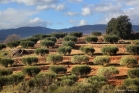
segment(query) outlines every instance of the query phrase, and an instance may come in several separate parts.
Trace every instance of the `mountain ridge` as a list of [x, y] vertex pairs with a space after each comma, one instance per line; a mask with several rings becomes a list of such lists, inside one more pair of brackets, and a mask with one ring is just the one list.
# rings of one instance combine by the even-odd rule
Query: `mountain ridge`
[[[107, 25], [103, 24], [98, 24], [94, 25], [89, 25], [79, 26], [61, 29], [54, 29], [43, 27], [38, 26], [34, 27], [24, 27], [9, 29], [1, 29], [0, 32], [0, 40], [5, 40], [6, 37], [12, 34], [17, 34], [21, 36], [21, 38], [23, 38], [31, 36], [37, 34], [49, 34], [53, 32], [58, 32], [62, 31], [63, 32], [67, 32], [80, 31], [86, 34], [88, 34], [92, 32], [93, 31], [99, 31], [103, 33], [105, 33], [105, 28], [106, 30]], [[139, 32], [139, 25], [132, 25], [133, 32], [134, 31]]]

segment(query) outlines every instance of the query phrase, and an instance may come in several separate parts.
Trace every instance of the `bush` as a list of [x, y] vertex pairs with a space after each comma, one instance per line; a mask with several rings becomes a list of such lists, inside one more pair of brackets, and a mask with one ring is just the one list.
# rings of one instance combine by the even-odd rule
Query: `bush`
[[49, 54], [47, 57], [47, 61], [49, 62], [53, 62], [51, 63], [56, 64], [58, 62], [62, 62], [63, 58], [63, 56], [59, 54]]
[[27, 41], [31, 41], [35, 43], [38, 43], [36, 42], [40, 39], [37, 37], [33, 37], [25, 39]]
[[4, 66], [4, 67], [8, 67], [8, 65], [13, 66], [11, 65], [15, 62], [13, 61], [15, 60], [7, 58], [3, 58], [0, 60], [0, 64]]
[[126, 50], [129, 54], [134, 55], [139, 55], [139, 45], [128, 45], [126, 48]]
[[98, 38], [94, 36], [87, 36], [86, 38], [85, 36], [85, 41], [86, 43], [97, 42], [98, 40]]
[[22, 57], [22, 62], [26, 65], [34, 65], [38, 63], [38, 58], [36, 57], [24, 57], [23, 59]]
[[36, 44], [32, 41], [21, 41], [20, 44], [23, 48], [34, 47], [34, 44]]
[[105, 46], [101, 48], [101, 50], [104, 56], [105, 55], [117, 55], [115, 54], [119, 51], [118, 47], [114, 46]]
[[89, 66], [83, 65], [81, 66], [77, 66], [73, 67], [71, 71], [73, 75], [74, 74], [82, 77], [83, 76], [89, 74], [91, 71], [91, 67]]
[[66, 55], [67, 53], [70, 54], [72, 50], [72, 47], [68, 46], [62, 46], [58, 47], [57, 51], [58, 49], [58, 53]]
[[41, 55], [42, 56], [46, 54], [49, 54], [49, 50], [46, 48], [38, 48], [34, 51], [36, 55]]
[[129, 78], [139, 78], [139, 68], [135, 68], [133, 69], [129, 69], [127, 74]]
[[13, 42], [8, 42], [6, 45], [11, 48], [17, 47], [19, 45], [19, 41], [11, 41]]
[[117, 43], [119, 39], [119, 37], [114, 35], [108, 35], [104, 37], [105, 42], [110, 43]]
[[79, 38], [82, 37], [83, 33], [81, 32], [72, 32], [68, 35], [77, 37]]
[[42, 42], [41, 40], [41, 45], [48, 48], [51, 47], [53, 47], [55, 44], [55, 42], [50, 40], [43, 40]]
[[126, 66], [129, 67], [133, 67], [137, 65], [138, 64], [138, 60], [136, 58], [127, 56], [125, 56], [121, 58], [120, 61], [120, 65]]
[[33, 66], [29, 67], [26, 67], [22, 69], [22, 71], [25, 75], [26, 74], [30, 76], [35, 76], [36, 75], [41, 71], [40, 68]]
[[114, 78], [113, 77], [114, 74], [118, 74], [119, 72], [119, 71], [116, 67], [112, 66], [108, 67], [102, 67], [97, 70], [97, 76], [104, 77], [108, 79], [110, 78]]
[[96, 64], [107, 66], [110, 62], [110, 58], [107, 56], [96, 56], [93, 61], [95, 65]]
[[93, 34], [91, 35], [96, 36], [101, 36], [101, 32], [96, 31], [91, 33]]
[[93, 47], [89, 46], [81, 46], [80, 49], [82, 52], [88, 55], [93, 56], [93, 54], [95, 51], [95, 49]]
[[66, 74], [67, 70], [67, 68], [63, 66], [52, 66], [49, 68], [49, 72], [50, 71], [57, 74]]
[[75, 47], [75, 43], [72, 41], [65, 41], [61, 44], [64, 46], [69, 46], [73, 48]]
[[6, 76], [12, 74], [14, 72], [10, 69], [0, 69], [0, 76]]
[[1, 49], [6, 48], [6, 45], [4, 44], [0, 44], [0, 50], [3, 50]]
[[65, 41], [71, 41], [76, 42], [77, 41], [77, 37], [73, 36], [67, 36], [62, 39]]
[[80, 64], [82, 62], [86, 62], [86, 64], [89, 60], [89, 57], [88, 56], [80, 55], [74, 55], [73, 57], [72, 55], [71, 62]]

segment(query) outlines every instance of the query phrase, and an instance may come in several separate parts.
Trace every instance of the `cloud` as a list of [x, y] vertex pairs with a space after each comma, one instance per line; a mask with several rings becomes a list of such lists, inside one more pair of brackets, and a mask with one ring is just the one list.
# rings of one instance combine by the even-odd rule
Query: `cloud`
[[78, 20], [69, 20], [69, 23], [73, 24], [75, 26], [79, 26], [88, 25], [88, 22], [84, 20], [76, 21]]
[[35, 8], [38, 10], [44, 10], [53, 9], [59, 11], [64, 10], [65, 9], [65, 5], [63, 4], [54, 5], [56, 4], [51, 4], [49, 5], [40, 5]]
[[0, 29], [1, 29], [16, 28], [26, 26], [45, 26], [46, 28], [46, 25], [50, 25], [51, 23], [47, 21], [44, 21], [38, 18], [32, 19], [30, 19], [31, 16], [38, 13], [39, 12], [28, 10], [18, 10], [11, 8], [9, 8], [3, 11], [0, 11], [0, 21], [1, 19], [0, 24]]
[[88, 15], [90, 15], [92, 13], [90, 8], [89, 7], [86, 7], [82, 8], [82, 13], [81, 14], [85, 16]]
[[82, 0], [68, 0], [71, 2], [78, 3], [84, 1]]
[[0, 0], [1, 3], [6, 3], [13, 2], [22, 3], [26, 5], [39, 5], [50, 4], [57, 3], [59, 1], [57, 0]]
[[68, 12], [67, 15], [72, 16], [74, 16], [78, 14], [77, 12]]

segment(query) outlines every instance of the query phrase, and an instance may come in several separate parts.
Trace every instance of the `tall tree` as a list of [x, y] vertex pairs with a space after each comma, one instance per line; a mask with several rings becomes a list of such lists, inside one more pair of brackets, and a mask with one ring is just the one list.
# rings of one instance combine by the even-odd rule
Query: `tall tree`
[[131, 20], [127, 17], [129, 16], [123, 15], [122, 15], [117, 18], [112, 18], [108, 23], [108, 25], [106, 29], [106, 33], [112, 35], [117, 35], [123, 39], [128, 39], [131, 34], [132, 30], [132, 25], [129, 21]]

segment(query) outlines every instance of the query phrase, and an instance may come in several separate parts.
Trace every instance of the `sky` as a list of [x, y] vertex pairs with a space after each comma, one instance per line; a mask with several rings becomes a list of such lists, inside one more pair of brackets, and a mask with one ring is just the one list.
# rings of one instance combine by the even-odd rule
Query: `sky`
[[0, 0], [0, 29], [6, 29], [17, 28], [27, 26], [33, 27], [36, 26], [40, 26], [54, 29], [58, 29], [69, 28], [75, 26], [89, 25], [100, 24], [106, 24], [109, 22], [111, 18], [115, 18], [121, 15], [125, 15], [129, 16], [130, 20], [131, 23], [135, 25], [139, 25], [139, 0]]

